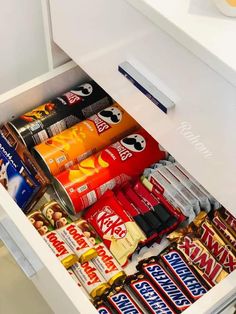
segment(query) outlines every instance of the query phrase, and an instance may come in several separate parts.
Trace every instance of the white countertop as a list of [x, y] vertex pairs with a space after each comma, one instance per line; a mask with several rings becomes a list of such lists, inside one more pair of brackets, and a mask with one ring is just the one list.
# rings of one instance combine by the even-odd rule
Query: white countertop
[[160, 27], [166, 31], [178, 41], [185, 46], [234, 85], [236, 85], [236, 18], [230, 18], [223, 15], [218, 11], [214, 4], [213, 0], [126, 0], [133, 6], [140, 11]]

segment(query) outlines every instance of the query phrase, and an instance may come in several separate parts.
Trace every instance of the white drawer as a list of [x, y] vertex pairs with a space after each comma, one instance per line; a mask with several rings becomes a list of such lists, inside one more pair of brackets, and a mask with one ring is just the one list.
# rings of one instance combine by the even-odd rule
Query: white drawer
[[[20, 265], [31, 279], [52, 308], [55, 313], [67, 313], [71, 314], [76, 313], [96, 313], [95, 309], [79, 289], [30, 223], [19, 208], [10, 197], [1, 185], [0, 187], [0, 234]], [[94, 67], [94, 75], [102, 85], [132, 113], [152, 134], [164, 144], [166, 148], [171, 147], [173, 155], [179, 159], [179, 155], [185, 161], [187, 160], [179, 150], [179, 145], [173, 145], [175, 139], [168, 140], [168, 127], [170, 128], [169, 133], [175, 135], [174, 115], [172, 112], [170, 117], [157, 110], [153, 104], [140, 94], [130, 85], [114, 70], [110, 61], [106, 66], [105, 58], [102, 64], [93, 61], [92, 56], [87, 64], [88, 72], [92, 73], [93, 65]], [[74, 67], [73, 63], [69, 63], [42, 77], [36, 79], [4, 95], [0, 99], [0, 106], [1, 114], [0, 123], [7, 120], [48, 99], [62, 92], [82, 78], [85, 75], [79, 67]], [[186, 313], [211, 313], [222, 306], [222, 304], [234, 295], [235, 291], [236, 272], [234, 272], [193, 305]], [[184, 166], [189, 165], [190, 169], [194, 168], [193, 159], [189, 163], [185, 162]], [[205, 160], [198, 161], [198, 166], [206, 167]], [[104, 68], [104, 75], [96, 75], [96, 69], [98, 66], [98, 74]], [[155, 121], [151, 121], [151, 113], [155, 117]], [[105, 78], [110, 72], [111, 80]], [[143, 110], [143, 106], [147, 106], [148, 110]], [[186, 148], [182, 143], [181, 150]], [[101, 4], [106, 1], [100, 1]]]
[[[235, 165], [236, 147], [236, 126], [235, 122], [236, 108], [236, 89], [199, 59], [132, 7], [124, 0], [115, 1], [107, 0], [94, 1], [70, 0], [51, 0], [51, 9], [54, 41], [76, 62], [131, 114], [172, 154], [225, 206], [236, 214], [236, 195], [234, 191], [236, 184], [236, 169]], [[175, 108], [166, 115], [158, 108], [118, 72], [118, 65], [127, 60], [137, 65], [150, 80], [175, 101]]]
[[[87, 299], [67, 273], [67, 272], [57, 259], [17, 205], [0, 184], [0, 237], [3, 241], [26, 274], [33, 282], [55, 313], [59, 313], [63, 314], [68, 313], [96, 313], [96, 311], [88, 299]], [[0, 97], [0, 123], [8, 120], [14, 116], [19, 114], [63, 92], [78, 82], [86, 76], [82, 70], [72, 62], [67, 64], [56, 69], [5, 94]]]

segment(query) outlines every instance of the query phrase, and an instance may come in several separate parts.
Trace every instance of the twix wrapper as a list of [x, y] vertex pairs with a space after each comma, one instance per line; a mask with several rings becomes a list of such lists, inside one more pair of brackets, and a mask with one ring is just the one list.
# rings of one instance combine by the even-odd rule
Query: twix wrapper
[[223, 268], [223, 267], [213, 256], [207, 249], [199, 238], [197, 238], [195, 234], [191, 233], [185, 236], [181, 230], [170, 233], [171, 234], [167, 237], [171, 240], [176, 242], [176, 247], [191, 264], [201, 277], [212, 287], [219, 282], [225, 278], [229, 274]]
[[225, 223], [220, 214], [218, 211], [215, 211], [214, 213], [214, 217], [212, 221], [216, 229], [224, 240], [231, 248], [235, 256], [236, 256], [236, 239], [233, 234], [230, 227]]
[[197, 228], [197, 233], [200, 237], [201, 240], [207, 248], [213, 255], [219, 263], [223, 266], [226, 271], [230, 273], [236, 269], [236, 258], [233, 253], [232, 250], [222, 238], [207, 217], [207, 215], [205, 212], [201, 212], [195, 219], [193, 223]]
[[134, 221], [124, 210], [124, 209], [117, 199], [112, 191], [107, 191], [100, 199], [98, 202], [88, 209], [84, 216], [93, 227], [101, 238], [106, 246], [112, 254], [121, 265], [126, 265], [128, 257], [132, 255], [138, 246], [140, 242], [145, 241], [146, 238], [144, 234]]

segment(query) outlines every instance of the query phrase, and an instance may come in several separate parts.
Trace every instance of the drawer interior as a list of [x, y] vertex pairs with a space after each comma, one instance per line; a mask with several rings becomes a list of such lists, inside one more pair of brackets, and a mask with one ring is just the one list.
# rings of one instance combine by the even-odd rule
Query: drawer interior
[[[31, 278], [42, 294], [57, 313], [63, 313], [67, 306], [71, 309], [70, 313], [77, 313], [77, 309], [83, 309], [82, 312], [86, 309], [90, 309], [90, 313], [96, 312], [88, 300], [84, 298], [83, 294], [74, 283], [55, 257], [24, 215], [2, 187], [0, 187], [0, 222], [9, 227], [9, 232], [14, 233], [15, 227], [24, 239], [25, 256], [31, 259], [38, 260], [33, 264], [38, 272]], [[0, 123], [8, 121], [31, 108], [65, 91], [70, 87], [81, 81], [89, 77], [77, 66], [73, 62], [63, 66], [51, 73], [41, 77], [39, 81], [35, 80], [13, 91], [1, 96], [0, 101], [0, 109], [2, 113], [0, 119]], [[236, 277], [235, 271], [223, 281], [212, 289], [202, 298], [187, 310], [186, 313], [190, 313], [198, 308], [200, 302], [205, 306], [211, 297], [210, 304], [221, 305], [223, 298], [228, 297], [234, 293], [232, 283]], [[169, 244], [165, 238], [160, 245], [155, 245], [150, 248], [145, 248], [138, 254], [134, 255], [126, 270], [130, 274], [134, 272], [137, 261], [149, 256], [156, 255]], [[35, 207], [36, 209], [52, 198], [56, 197], [53, 190], [49, 189], [48, 191]], [[61, 303], [57, 301], [58, 295], [64, 302], [63, 311], [61, 307]], [[51, 295], [51, 289], [59, 291]], [[224, 295], [221, 295], [221, 289], [224, 289]], [[27, 251], [27, 244], [31, 251]], [[46, 288], [45, 283], [49, 283]], [[11, 222], [9, 225], [9, 218]]]

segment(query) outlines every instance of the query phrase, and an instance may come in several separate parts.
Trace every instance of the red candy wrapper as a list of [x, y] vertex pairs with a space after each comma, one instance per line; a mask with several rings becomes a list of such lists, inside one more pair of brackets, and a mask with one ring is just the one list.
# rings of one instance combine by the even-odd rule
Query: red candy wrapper
[[89, 208], [85, 215], [85, 217], [95, 230], [102, 239], [104, 243], [113, 255], [121, 265], [126, 265], [128, 258], [132, 255], [139, 245], [139, 243], [145, 241], [146, 239], [145, 235], [137, 225], [133, 219], [127, 214], [122, 206], [116, 198], [112, 191], [107, 191], [100, 199], [96, 204]]

